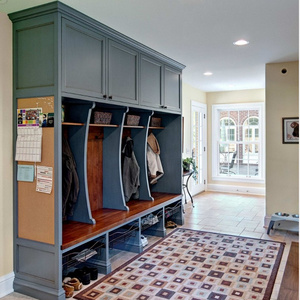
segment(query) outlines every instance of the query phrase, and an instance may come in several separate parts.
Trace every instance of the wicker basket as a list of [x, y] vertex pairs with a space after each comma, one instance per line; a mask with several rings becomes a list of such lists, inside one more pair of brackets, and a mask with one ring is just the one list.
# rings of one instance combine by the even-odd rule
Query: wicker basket
[[112, 113], [108, 112], [101, 112], [98, 111], [94, 112], [94, 124], [110, 124], [112, 116]]
[[138, 126], [139, 124], [140, 116], [136, 115], [127, 115], [126, 125], [133, 126]]
[[153, 127], [160, 127], [161, 125], [161, 118], [153, 117], [151, 119], [150, 126]]

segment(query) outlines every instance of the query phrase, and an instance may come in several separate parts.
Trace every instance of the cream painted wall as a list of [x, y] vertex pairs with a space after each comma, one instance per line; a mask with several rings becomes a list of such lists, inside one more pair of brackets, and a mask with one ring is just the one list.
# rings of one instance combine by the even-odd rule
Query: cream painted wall
[[212, 142], [211, 138], [212, 134], [212, 105], [217, 104], [247, 103], [256, 102], [265, 102], [265, 89], [254, 89], [252, 90], [231, 91], [219, 92], [208, 92], [206, 95], [207, 103], [208, 125], [207, 123], [208, 129], [207, 135], [208, 137], [207, 143], [208, 149], [208, 184], [212, 185], [233, 186], [239, 186], [257, 188], [264, 188], [265, 184], [253, 183], [235, 182], [223, 181], [221, 182], [212, 180], [212, 158], [211, 154], [212, 146], [211, 148]]
[[0, 34], [1, 38], [0, 49], [0, 129], [0, 162], [1, 160], [0, 169], [0, 277], [10, 273], [13, 271], [13, 187], [12, 189], [13, 183], [12, 132], [12, 25], [6, 14], [0, 13]]
[[191, 156], [191, 136], [190, 132], [191, 118], [191, 101], [196, 101], [200, 103], [206, 103], [206, 93], [198, 89], [193, 87], [187, 83], [183, 83], [182, 86], [182, 115], [184, 118], [184, 147], [183, 152], [184, 157]]
[[[282, 144], [282, 117], [299, 117], [299, 69], [298, 62], [289, 62], [287, 63], [266, 64], [266, 158], [266, 210], [267, 216], [279, 211], [294, 213], [299, 212], [299, 145], [293, 144]], [[287, 68], [287, 72], [284, 76], [281, 72], [283, 68]]]

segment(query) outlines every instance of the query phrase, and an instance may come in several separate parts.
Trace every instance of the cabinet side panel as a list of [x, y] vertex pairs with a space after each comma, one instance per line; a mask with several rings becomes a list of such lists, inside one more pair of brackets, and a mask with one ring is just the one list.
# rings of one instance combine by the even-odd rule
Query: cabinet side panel
[[54, 84], [54, 23], [52, 22], [36, 25], [20, 30], [16, 30], [15, 35], [16, 42], [15, 45], [17, 67], [18, 69], [16, 80], [16, 88], [19, 89], [40, 87], [53, 86]]
[[[32, 182], [28, 182], [18, 181], [18, 237], [50, 244], [54, 244], [54, 222], [55, 218], [54, 201], [54, 184], [50, 194], [36, 192], [36, 179]], [[42, 161], [36, 164], [53, 168], [53, 183], [54, 181], [54, 130], [53, 126], [48, 128], [43, 128], [42, 147]], [[51, 104], [53, 100], [53, 97], [47, 97], [41, 98], [18, 99], [18, 108], [29, 108], [36, 107], [38, 102], [38, 107], [42, 107], [43, 112], [53, 112], [53, 105], [51, 109]], [[19, 164], [34, 164], [27, 162], [19, 162]]]
[[27, 276], [28, 280], [31, 276], [32, 281], [36, 281], [38, 277], [41, 282], [46, 283], [45, 280], [46, 280], [49, 286], [55, 282], [55, 274], [53, 260], [54, 262], [54, 254], [50, 252], [44, 251], [30, 247], [18, 246], [17, 252], [18, 254], [18, 264], [17, 268], [18, 272], [18, 277], [22, 276]]

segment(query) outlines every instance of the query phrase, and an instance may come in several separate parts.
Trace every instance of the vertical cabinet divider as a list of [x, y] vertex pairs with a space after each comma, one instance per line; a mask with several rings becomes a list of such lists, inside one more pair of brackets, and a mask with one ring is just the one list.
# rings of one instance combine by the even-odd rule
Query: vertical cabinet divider
[[123, 210], [129, 210], [128, 206], [126, 205], [124, 197], [122, 181], [121, 158], [122, 135], [124, 122], [126, 114], [130, 108], [127, 107], [122, 107], [113, 111], [112, 119], [112, 123], [120, 126], [113, 128], [104, 128], [103, 153], [103, 208], [107, 208]]
[[88, 137], [89, 125], [91, 114], [92, 109], [94, 108], [95, 104], [91, 102], [87, 102], [87, 104], [76, 104], [68, 106], [69, 114], [75, 122], [79, 122], [85, 124], [82, 126], [68, 126], [68, 141], [74, 157], [76, 163], [76, 167], [79, 180], [79, 192], [76, 205], [75, 203], [73, 216], [67, 218], [70, 220], [77, 221], [91, 224], [95, 224], [95, 221], [92, 216], [90, 206], [87, 182], [87, 141]]

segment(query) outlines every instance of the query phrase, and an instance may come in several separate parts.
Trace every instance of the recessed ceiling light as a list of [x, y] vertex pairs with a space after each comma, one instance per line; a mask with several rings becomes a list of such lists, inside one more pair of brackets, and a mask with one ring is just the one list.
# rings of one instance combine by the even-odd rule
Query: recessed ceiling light
[[210, 72], [206, 72], [202, 74], [206, 76], [210, 76], [214, 73]]
[[243, 46], [249, 44], [249, 43], [250, 42], [243, 39], [239, 39], [241, 40], [237, 40], [236, 42], [232, 43], [237, 46]]

